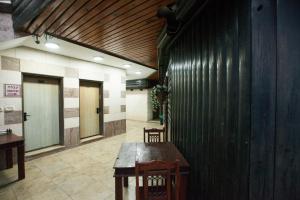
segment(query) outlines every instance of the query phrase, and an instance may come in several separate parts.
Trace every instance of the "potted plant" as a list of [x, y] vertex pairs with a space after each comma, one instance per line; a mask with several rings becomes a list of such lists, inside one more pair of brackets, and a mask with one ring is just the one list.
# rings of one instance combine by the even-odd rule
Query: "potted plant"
[[162, 106], [167, 97], [168, 91], [167, 92], [167, 87], [163, 85], [157, 85], [153, 87], [151, 91], [151, 99], [154, 113], [159, 111], [160, 114], [159, 115], [160, 123], [162, 126], [164, 118], [163, 117]]

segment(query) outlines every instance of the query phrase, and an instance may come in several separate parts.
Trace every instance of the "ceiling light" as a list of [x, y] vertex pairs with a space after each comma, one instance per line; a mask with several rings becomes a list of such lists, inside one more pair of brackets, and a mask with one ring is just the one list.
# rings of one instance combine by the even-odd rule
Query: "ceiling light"
[[47, 48], [54, 49], [59, 49], [60, 48], [58, 44], [50, 42], [46, 42], [45, 45]]
[[139, 71], [135, 72], [135, 74], [140, 75], [141, 73], [142, 72]]
[[94, 57], [94, 60], [97, 61], [102, 61], [103, 59], [103, 57], [99, 56]]
[[131, 66], [130, 64], [124, 64], [123, 67], [128, 68], [132, 67]]

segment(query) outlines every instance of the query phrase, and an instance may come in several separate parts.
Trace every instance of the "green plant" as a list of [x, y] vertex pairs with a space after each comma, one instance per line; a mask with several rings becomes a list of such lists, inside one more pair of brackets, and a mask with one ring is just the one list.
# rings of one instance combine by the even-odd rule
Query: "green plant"
[[153, 109], [153, 111], [159, 111], [160, 106], [161, 106], [165, 99], [167, 95], [167, 87], [163, 85], [157, 85], [153, 87], [151, 91], [151, 95], [150, 93]]

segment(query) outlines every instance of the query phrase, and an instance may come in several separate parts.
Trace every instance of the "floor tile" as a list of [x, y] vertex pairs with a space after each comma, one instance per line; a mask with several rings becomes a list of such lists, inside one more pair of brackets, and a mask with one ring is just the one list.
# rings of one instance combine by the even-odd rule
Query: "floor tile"
[[[97, 141], [36, 159], [29, 161], [25, 163], [26, 177], [23, 181], [11, 182], [17, 179], [17, 165], [11, 169], [0, 171], [0, 199], [3, 200], [82, 200], [114, 200], [114, 180], [113, 176], [114, 172], [113, 167], [116, 158], [120, 147], [123, 142], [143, 142], [143, 127], [150, 128], [157, 128], [162, 127], [157, 123], [147, 123], [127, 120], [127, 133]], [[135, 178], [129, 178], [129, 187], [124, 189], [124, 200], [135, 200]], [[5, 184], [10, 183], [9, 186]]]

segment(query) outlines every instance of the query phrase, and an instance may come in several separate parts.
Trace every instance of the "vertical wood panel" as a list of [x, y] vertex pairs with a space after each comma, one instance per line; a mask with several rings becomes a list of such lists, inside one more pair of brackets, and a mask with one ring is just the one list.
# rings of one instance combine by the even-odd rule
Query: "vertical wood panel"
[[185, 32], [180, 35], [170, 48], [170, 56], [168, 72], [171, 96], [169, 94], [170, 108], [171, 138], [190, 163], [192, 170], [190, 180], [189, 195], [188, 199], [205, 199], [210, 200], [231, 199], [248, 199], [248, 180], [250, 121], [250, 44], [250, 17], [249, 13], [250, 1], [239, 2], [235, 0], [229, 2], [211, 1]]
[[251, 13], [252, 17], [252, 70], [251, 121], [251, 156], [250, 160], [251, 164], [250, 169], [250, 200], [273, 200], [274, 162], [275, 115], [276, 87], [276, 1], [270, 0], [253, 0]]
[[278, 0], [277, 9], [277, 17], [278, 21], [277, 26], [277, 32], [278, 50], [277, 57], [278, 61], [277, 84], [277, 98], [276, 137], [276, 165], [274, 197], [275, 200], [287, 199], [292, 200], [298, 200], [300, 196], [300, 136], [299, 132], [300, 128], [300, 70], [299, 66], [300, 60], [300, 20], [300, 2], [291, 0]]

